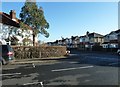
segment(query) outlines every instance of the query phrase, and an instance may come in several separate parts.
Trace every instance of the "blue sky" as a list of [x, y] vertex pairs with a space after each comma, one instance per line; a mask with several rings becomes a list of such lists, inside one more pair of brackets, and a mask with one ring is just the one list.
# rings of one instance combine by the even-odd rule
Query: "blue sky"
[[[110, 32], [118, 29], [118, 3], [116, 2], [37, 2], [37, 5], [43, 7], [44, 13], [46, 19], [49, 23], [50, 24], [50, 28], [48, 30], [49, 34], [50, 32], [50, 36], [49, 38], [45, 38], [45, 37], [41, 35], [39, 39], [46, 42], [50, 41], [54, 41], [58, 39], [61, 39], [61, 36], [65, 38], [69, 38], [72, 36], [80, 36], [85, 35], [86, 31], [99, 33], [104, 35], [110, 33]], [[19, 19], [19, 14], [23, 5], [24, 5], [24, 2], [3, 2], [2, 5], [2, 11], [6, 13], [9, 13], [12, 9], [16, 11], [16, 14]]]

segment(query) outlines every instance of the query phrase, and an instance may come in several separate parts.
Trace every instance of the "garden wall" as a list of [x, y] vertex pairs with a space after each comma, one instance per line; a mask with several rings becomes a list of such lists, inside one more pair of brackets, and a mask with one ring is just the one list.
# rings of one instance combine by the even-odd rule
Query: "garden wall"
[[15, 46], [11, 48], [13, 48], [15, 55], [14, 53], [15, 59], [25, 59], [40, 58], [44, 58], [53, 57], [57, 57], [64, 56], [66, 53], [66, 47], [64, 46], [34, 46], [36, 47], [30, 46]]

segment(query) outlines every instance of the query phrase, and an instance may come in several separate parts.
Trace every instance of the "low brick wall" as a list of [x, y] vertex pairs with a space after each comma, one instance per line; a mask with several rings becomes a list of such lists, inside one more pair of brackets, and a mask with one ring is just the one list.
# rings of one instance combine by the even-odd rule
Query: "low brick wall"
[[35, 46], [37, 47], [29, 46], [16, 46], [12, 47], [14, 51], [15, 55], [14, 53], [15, 59], [25, 59], [40, 58], [44, 58], [53, 57], [57, 57], [64, 56], [66, 53], [66, 47], [64, 46]]

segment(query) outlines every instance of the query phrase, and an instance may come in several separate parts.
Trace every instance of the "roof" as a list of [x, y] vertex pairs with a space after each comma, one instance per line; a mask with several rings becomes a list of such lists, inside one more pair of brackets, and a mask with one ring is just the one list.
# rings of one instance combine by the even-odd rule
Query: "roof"
[[3, 12], [0, 12], [0, 23], [2, 23], [8, 25], [15, 26], [16, 27], [20, 27], [18, 20], [14, 21], [9, 17], [11, 16]]
[[83, 38], [87, 36], [85, 34], [84, 36], [80, 36], [80, 38]]
[[103, 37], [103, 35], [93, 32], [94, 33], [89, 33], [88, 36], [91, 37]]
[[[12, 38], [11, 36], [11, 41], [19, 41], [19, 39], [17, 37], [13, 36]], [[8, 39], [4, 39], [7, 41], [9, 41], [9, 38], [6, 38]]]
[[[19, 28], [20, 26], [20, 20], [16, 18], [14, 19], [16, 20], [12, 20], [12, 19], [9, 14], [3, 13], [5, 12], [0, 12], [0, 23], [12, 26], [17, 27]], [[32, 30], [32, 28], [26, 24], [25, 23], [25, 27], [26, 27], [31, 30]]]
[[62, 39], [62, 42], [66, 41], [66, 39]]
[[114, 32], [116, 33], [120, 33], [120, 29], [119, 29]]
[[115, 33], [120, 34], [120, 29], [118, 29], [118, 30], [110, 32], [109, 35]]
[[74, 40], [78, 39], [80, 37], [76, 36], [71, 36], [71, 39]]

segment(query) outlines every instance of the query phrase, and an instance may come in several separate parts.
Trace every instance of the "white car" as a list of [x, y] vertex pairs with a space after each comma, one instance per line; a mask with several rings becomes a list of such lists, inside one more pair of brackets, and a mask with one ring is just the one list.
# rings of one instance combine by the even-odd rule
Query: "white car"
[[66, 55], [69, 55], [70, 53], [70, 51], [68, 50], [66, 50]]
[[120, 55], [120, 49], [118, 49], [117, 52], [118, 55]]

